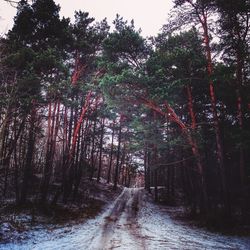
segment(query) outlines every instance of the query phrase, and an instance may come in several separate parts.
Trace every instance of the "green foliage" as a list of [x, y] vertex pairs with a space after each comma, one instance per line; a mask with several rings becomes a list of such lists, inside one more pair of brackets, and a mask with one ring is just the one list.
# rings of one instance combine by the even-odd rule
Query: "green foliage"
[[151, 94], [163, 100], [166, 99], [171, 102], [171, 99], [178, 101], [178, 97], [182, 97], [180, 101], [184, 99], [182, 95], [184, 86], [188, 84], [192, 86], [201, 88], [204, 81], [206, 66], [205, 57], [202, 46], [202, 43], [195, 29], [190, 30], [174, 36], [173, 35], [167, 36], [163, 39], [161, 34], [155, 40], [156, 49], [147, 62], [147, 70], [149, 75], [155, 79], [153, 84], [147, 87], [151, 88]]
[[125, 22], [118, 14], [114, 22], [115, 27], [115, 31], [108, 36], [104, 41], [103, 45], [104, 51], [104, 55], [109, 61], [117, 63], [126, 64], [132, 67], [139, 67], [141, 63], [147, 55], [149, 50], [145, 42], [145, 39], [141, 36], [139, 31], [136, 31], [134, 25], [133, 20], [129, 25], [126, 20]]
[[23, 47], [25, 48], [22, 48], [15, 53], [13, 53], [7, 56], [4, 63], [6, 64], [6, 66], [22, 71], [30, 69], [33, 61], [34, 61], [35, 53], [31, 48]]
[[12, 44], [12, 48], [18, 48], [21, 46], [27, 46], [31, 47], [36, 50], [43, 50], [49, 47], [58, 48], [62, 49], [65, 43], [69, 39], [69, 35], [67, 31], [67, 27], [69, 23], [69, 19], [64, 19], [60, 20], [59, 16], [59, 12], [60, 8], [55, 4], [53, 0], [37, 0], [30, 4], [25, 1], [21, 1], [18, 6], [18, 9], [13, 29], [8, 33], [8, 37]]
[[63, 70], [63, 66], [58, 57], [55, 50], [51, 49], [47, 49], [37, 55], [34, 61], [34, 69], [39, 75], [39, 72], [48, 73], [46, 74], [53, 73], [54, 70]]
[[40, 83], [39, 79], [36, 76], [32, 75], [28, 75], [30, 76], [20, 79], [17, 83], [17, 92], [20, 98], [24, 99], [28, 98], [31, 100], [37, 97], [40, 93]]
[[231, 0], [225, 1], [217, 0], [216, 3], [220, 16], [219, 24], [221, 28], [220, 32], [221, 34], [221, 48], [226, 52], [223, 56], [226, 62], [236, 61], [236, 56], [237, 52], [241, 57], [246, 57], [249, 53], [249, 26], [248, 17], [250, 9], [249, 1], [245, 0], [240, 0], [236, 2]]
[[89, 17], [89, 13], [80, 11], [75, 13], [75, 22], [72, 27], [73, 44], [72, 45], [71, 50], [76, 51], [79, 53], [82, 63], [87, 63], [89, 59], [90, 58], [96, 55], [96, 53], [100, 50], [102, 43], [103, 40], [107, 35], [109, 28], [106, 19], [105, 19], [99, 23], [93, 23], [95, 19]]

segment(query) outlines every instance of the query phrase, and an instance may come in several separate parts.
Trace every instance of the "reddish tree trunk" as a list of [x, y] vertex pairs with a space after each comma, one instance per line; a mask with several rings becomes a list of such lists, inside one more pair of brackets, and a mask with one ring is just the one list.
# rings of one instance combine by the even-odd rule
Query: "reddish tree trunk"
[[119, 175], [119, 165], [121, 150], [121, 141], [122, 129], [122, 125], [123, 115], [121, 115], [120, 120], [119, 130], [118, 135], [118, 145], [117, 149], [116, 162], [114, 178], [114, 184], [113, 189], [116, 190], [117, 188], [118, 181]]
[[102, 119], [101, 132], [100, 147], [99, 160], [98, 173], [97, 178], [97, 182], [101, 181], [100, 180], [101, 175], [102, 163], [102, 158], [103, 146], [104, 132], [104, 128], [105, 118]]
[[198, 146], [196, 141], [192, 136], [188, 128], [181, 120], [167, 102], [165, 104], [167, 111], [167, 113], [163, 111], [156, 105], [151, 101], [144, 98], [141, 98], [142, 101], [146, 106], [155, 111], [166, 118], [175, 123], [179, 126], [181, 130], [185, 135], [189, 144], [190, 144], [193, 155], [196, 160], [197, 168], [198, 173], [200, 177], [200, 184], [201, 188], [202, 196], [200, 201], [204, 210], [203, 212], [205, 213], [205, 211], [207, 203], [207, 190], [205, 181], [204, 166], [203, 167], [201, 156], [199, 152]]
[[211, 104], [215, 133], [216, 138], [217, 154], [217, 161], [219, 166], [221, 178], [221, 183], [223, 195], [224, 204], [226, 209], [226, 213], [230, 214], [230, 204], [228, 195], [228, 190], [226, 180], [226, 175], [224, 163], [224, 157], [222, 141], [222, 137], [219, 124], [219, 120], [217, 111], [216, 102], [216, 98], [214, 88], [214, 83], [212, 79], [213, 69], [211, 53], [210, 41], [209, 37], [207, 21], [207, 16], [203, 10], [203, 12], [202, 19], [203, 17], [202, 23], [204, 39], [205, 46], [207, 58], [207, 69], [208, 77], [210, 78], [209, 83], [209, 88]]
[[75, 62], [74, 69], [73, 73], [71, 77], [71, 83], [74, 87], [75, 86], [77, 82], [84, 70], [87, 66], [86, 65], [82, 65], [80, 61], [80, 57], [78, 52], [76, 52]]
[[190, 85], [187, 85], [186, 90], [187, 88], [188, 102], [188, 108], [191, 119], [191, 125], [192, 129], [195, 129], [196, 127], [196, 121], [195, 114], [193, 106], [193, 100], [192, 96], [191, 87]]
[[72, 158], [74, 154], [76, 146], [76, 143], [79, 131], [84, 118], [88, 110], [90, 104], [91, 94], [92, 96], [92, 91], [89, 91], [86, 97], [86, 99], [83, 107], [81, 111], [81, 114], [77, 123], [74, 130], [72, 143], [71, 148], [70, 154], [70, 158]]
[[112, 134], [111, 145], [110, 158], [108, 170], [107, 179], [107, 183], [109, 183], [110, 182], [111, 172], [113, 157], [113, 153], [114, 143], [113, 145], [114, 141], [115, 127], [115, 122], [113, 122], [112, 130]]

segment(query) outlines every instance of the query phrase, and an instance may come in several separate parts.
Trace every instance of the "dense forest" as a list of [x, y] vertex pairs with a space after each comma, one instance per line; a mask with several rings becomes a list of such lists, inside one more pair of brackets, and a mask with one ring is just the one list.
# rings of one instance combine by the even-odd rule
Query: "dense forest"
[[250, 47], [250, 0], [174, 0], [175, 6], [158, 36], [145, 38], [135, 27], [134, 22], [117, 15], [111, 28], [106, 19], [97, 23], [85, 10], [76, 11], [74, 21], [60, 17], [60, 7], [51, 0], [39, 0], [31, 1], [21, 0], [18, 4], [13, 28], [0, 40], [0, 202], [11, 200], [19, 206], [31, 201], [46, 207], [59, 203], [71, 203], [77, 201], [92, 183], [101, 182], [111, 183], [116, 190], [119, 185], [128, 187], [144, 185], [146, 190], [154, 195], [155, 201], [170, 205], [179, 204], [186, 206], [191, 214], [209, 221], [215, 219], [226, 222], [236, 219], [250, 224], [250, 59], [249, 55]]

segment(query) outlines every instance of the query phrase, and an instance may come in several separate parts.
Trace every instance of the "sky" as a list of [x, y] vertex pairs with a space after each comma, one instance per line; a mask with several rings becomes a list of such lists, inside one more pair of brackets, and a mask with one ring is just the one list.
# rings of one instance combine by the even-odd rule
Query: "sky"
[[[117, 13], [121, 15], [126, 20], [134, 19], [136, 28], [142, 28], [142, 36], [153, 36], [157, 34], [161, 28], [164, 23], [166, 23], [167, 16], [173, 6], [172, 0], [55, 0], [55, 2], [61, 6], [61, 16], [73, 18], [75, 10], [81, 10], [87, 12], [98, 21], [99, 21], [107, 17], [109, 24], [114, 20]], [[13, 19], [17, 10], [9, 4], [3, 0], [0, 0], [0, 34], [2, 35], [8, 31], [12, 27], [13, 23]]]

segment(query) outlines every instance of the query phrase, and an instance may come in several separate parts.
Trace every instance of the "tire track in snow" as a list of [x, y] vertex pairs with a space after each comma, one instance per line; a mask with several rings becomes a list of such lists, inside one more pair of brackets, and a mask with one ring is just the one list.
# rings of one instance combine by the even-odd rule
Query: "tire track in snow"
[[137, 221], [137, 213], [139, 209], [140, 205], [140, 198], [142, 189], [134, 188], [125, 188], [118, 198], [115, 200], [114, 204], [109, 211], [108, 215], [104, 219], [104, 223], [102, 226], [101, 232], [92, 243], [89, 249], [102, 250], [119, 248], [120, 249], [145, 249], [145, 243], [144, 238], [141, 234], [139, 225]]

